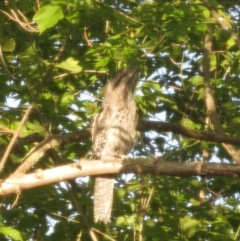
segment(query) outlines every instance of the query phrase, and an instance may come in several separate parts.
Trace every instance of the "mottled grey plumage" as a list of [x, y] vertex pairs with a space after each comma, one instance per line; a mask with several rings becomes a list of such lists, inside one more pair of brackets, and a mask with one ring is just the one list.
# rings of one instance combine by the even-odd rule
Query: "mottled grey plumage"
[[[112, 156], [116, 157], [120, 157], [129, 153], [135, 145], [136, 139], [136, 127], [137, 121], [136, 106], [134, 97], [134, 93], [138, 78], [138, 67], [130, 67], [119, 70], [109, 81], [106, 87], [104, 99], [101, 111], [94, 118], [92, 129], [93, 151], [93, 158], [102, 160], [107, 159]], [[94, 222], [101, 221], [106, 223], [110, 220], [112, 208], [113, 196], [114, 176], [108, 175], [106, 176], [97, 177], [95, 181], [94, 194]]]

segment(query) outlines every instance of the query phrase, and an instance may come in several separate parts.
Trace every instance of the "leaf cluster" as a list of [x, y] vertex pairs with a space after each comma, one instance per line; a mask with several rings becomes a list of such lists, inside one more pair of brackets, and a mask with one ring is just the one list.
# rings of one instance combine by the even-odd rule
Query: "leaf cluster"
[[[1, 173], [1, 178], [5, 179], [19, 167], [24, 159], [45, 139], [54, 135], [72, 134], [71, 141], [66, 141], [47, 150], [36, 163], [32, 163], [30, 172], [73, 162], [82, 157], [91, 157], [91, 141], [87, 138], [80, 138], [76, 133], [90, 127], [92, 118], [99, 109], [107, 80], [116, 70], [125, 66], [136, 65], [140, 67], [140, 79], [136, 93], [139, 119], [159, 120], [200, 131], [217, 132], [213, 122], [207, 121], [210, 115], [206, 105], [205, 37], [208, 33], [212, 39], [212, 47], [209, 59], [209, 78], [217, 114], [224, 133], [233, 137], [239, 137], [240, 111], [239, 65], [240, 55], [238, 38], [234, 34], [239, 30], [239, 3], [235, 1], [196, 0], [188, 1], [181, 0], [171, 1], [155, 0], [149, 1], [139, 0], [107, 1], [89, 0], [73, 1], [61, 0], [8, 0], [0, 2], [0, 154], [4, 155], [11, 140], [18, 128], [28, 106], [33, 105], [32, 110], [20, 131]], [[184, 179], [165, 177], [141, 176], [137, 175], [129, 176], [122, 175], [117, 178], [112, 222], [108, 225], [94, 224], [92, 210], [93, 182], [92, 178], [65, 182], [59, 184], [26, 191], [20, 195], [1, 197], [0, 240], [92, 240], [91, 231], [93, 230], [100, 240], [147, 240], [239, 240], [239, 180], [225, 177], [218, 178], [194, 177]], [[174, 132], [165, 132], [149, 131], [139, 133], [139, 141], [132, 154], [142, 157], [160, 155], [175, 161], [188, 162], [199, 160], [210, 161], [231, 163], [233, 159], [221, 144], [189, 138]]]

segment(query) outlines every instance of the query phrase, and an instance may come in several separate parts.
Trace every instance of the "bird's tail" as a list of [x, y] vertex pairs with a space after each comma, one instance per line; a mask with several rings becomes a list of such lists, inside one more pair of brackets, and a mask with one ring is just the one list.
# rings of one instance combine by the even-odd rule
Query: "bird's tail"
[[111, 217], [113, 198], [114, 176], [106, 176], [102, 177], [97, 177], [95, 181], [94, 194], [94, 220], [95, 222], [102, 221], [105, 223], [109, 222]]

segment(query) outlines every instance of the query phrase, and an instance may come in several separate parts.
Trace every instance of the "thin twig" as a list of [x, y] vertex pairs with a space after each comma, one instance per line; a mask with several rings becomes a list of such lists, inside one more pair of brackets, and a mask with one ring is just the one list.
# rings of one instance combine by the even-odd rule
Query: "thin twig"
[[88, 39], [86, 31], [87, 28], [85, 26], [84, 29], [83, 36], [86, 41], [91, 48], [93, 46], [90, 40]]
[[10, 11], [12, 15], [11, 15], [8, 13], [4, 11], [0, 10], [0, 12], [1, 12], [6, 16], [13, 21], [17, 22], [23, 29], [29, 32], [38, 32], [40, 31], [35, 28], [30, 25], [34, 23], [35, 22], [28, 22], [26, 20], [27, 20], [25, 16], [19, 11], [18, 12], [18, 13], [23, 19], [25, 22], [21, 21], [15, 11], [11, 9]]
[[1, 172], [9, 155], [16, 140], [21, 130], [21, 129], [23, 126], [31, 111], [33, 107], [32, 103], [27, 109], [19, 125], [17, 130], [13, 136], [5, 152], [0, 164], [0, 172]]
[[[143, 236], [142, 234], [144, 226], [144, 218], [147, 208], [148, 207], [154, 191], [154, 186], [151, 190], [149, 195], [148, 198], [146, 198], [142, 197], [141, 200], [141, 207], [140, 216], [139, 233], [139, 241], [142, 241], [143, 240]], [[142, 192], [142, 196], [144, 193], [145, 192]]]
[[37, 0], [37, 7], [39, 11], [41, 7], [39, 0]]
[[92, 230], [102, 235], [112, 241], [116, 241], [116, 240], [112, 238], [104, 233], [103, 233], [100, 231], [94, 228], [92, 228]]
[[73, 191], [71, 187], [68, 182], [65, 182], [65, 186], [66, 185], [72, 199], [74, 204], [75, 204], [76, 207], [80, 214], [83, 221], [83, 222], [89, 230], [90, 237], [91, 237], [93, 241], [98, 241], [98, 240], [95, 234], [90, 226], [90, 225], [87, 218], [86, 219], [86, 215], [84, 213], [83, 209], [80, 204], [79, 202], [73, 193]]
[[142, 55], [141, 58], [144, 57], [149, 54], [153, 52], [158, 46], [162, 41], [164, 38], [166, 34], [164, 33], [162, 37], [161, 37], [156, 45], [150, 50]]
[[13, 209], [15, 205], [16, 205], [18, 200], [19, 200], [20, 193], [19, 192], [16, 196], [16, 198], [13, 203], [11, 207], [11, 209]]
[[37, 91], [39, 91], [39, 93], [44, 86], [44, 83], [47, 82], [48, 79], [52, 72], [54, 67], [64, 51], [70, 36], [72, 30], [70, 29], [67, 35], [65, 40], [60, 48], [58, 52], [54, 58], [53, 62], [51, 63], [49, 68], [46, 74], [43, 76], [42, 81], [42, 82], [39, 88], [41, 89]]
[[105, 71], [91, 70], [82, 70], [78, 71], [74, 71], [67, 73], [60, 74], [53, 77], [53, 79], [61, 78], [67, 76], [76, 74], [81, 73], [91, 73], [102, 74], [106, 74], [109, 72]]
[[12, 79], [16, 79], [13, 75], [9, 70], [5, 61], [4, 58], [1, 45], [0, 46], [0, 60], [1, 60], [3, 65], [5, 69], [11, 77]]

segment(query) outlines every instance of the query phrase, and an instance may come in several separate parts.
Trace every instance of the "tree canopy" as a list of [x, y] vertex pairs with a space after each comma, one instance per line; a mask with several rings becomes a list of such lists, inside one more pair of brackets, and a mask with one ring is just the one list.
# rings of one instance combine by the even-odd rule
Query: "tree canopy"
[[[196, 0], [189, 1], [179, 0], [166, 1], [160, 0], [70, 0], [6, 0], [0, 2], [0, 124], [1, 182], [0, 191], [1, 199], [0, 240], [126, 240], [150, 241], [161, 240], [188, 240], [221, 241], [240, 240], [240, 190], [239, 186], [240, 164], [240, 84], [239, 80], [240, 48], [239, 28], [240, 1]], [[140, 80], [137, 86], [136, 97], [138, 112], [138, 142], [129, 159], [113, 166], [100, 160], [91, 160], [91, 120], [100, 108], [105, 86], [109, 77], [117, 70], [126, 66], [138, 66], [140, 70]], [[93, 222], [93, 189], [94, 175], [118, 172], [116, 178], [112, 220], [107, 224]]]

